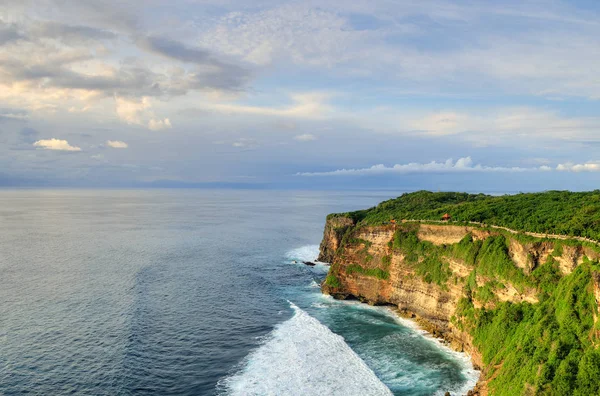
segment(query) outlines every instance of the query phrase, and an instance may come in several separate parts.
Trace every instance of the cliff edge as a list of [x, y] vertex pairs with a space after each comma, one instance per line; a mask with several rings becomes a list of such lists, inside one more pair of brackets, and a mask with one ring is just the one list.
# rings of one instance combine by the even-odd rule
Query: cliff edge
[[416, 320], [435, 336], [444, 338], [457, 350], [467, 352], [472, 358], [473, 364], [482, 371], [481, 379], [473, 394], [599, 394], [590, 392], [598, 378], [586, 380], [590, 373], [600, 374], [600, 355], [597, 350], [599, 332], [597, 322], [600, 294], [599, 247], [577, 240], [534, 237], [511, 230], [473, 225], [399, 220], [371, 226], [344, 214], [328, 216], [320, 249], [319, 260], [331, 263], [327, 277], [322, 284], [322, 291], [339, 299], [355, 298], [373, 305], [387, 304], [396, 306], [401, 313]]

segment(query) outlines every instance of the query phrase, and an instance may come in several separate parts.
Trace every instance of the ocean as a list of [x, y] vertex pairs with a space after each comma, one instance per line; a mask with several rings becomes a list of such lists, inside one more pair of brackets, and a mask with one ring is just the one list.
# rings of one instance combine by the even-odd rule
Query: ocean
[[326, 273], [327, 265], [311, 267], [293, 262], [316, 259], [326, 214], [370, 207], [401, 192], [340, 192], [213, 190], [22, 190], [0, 190], [0, 394], [83, 395], [423, 395], [464, 394], [476, 383], [478, 375], [465, 355], [454, 352], [387, 308], [331, 299], [320, 293], [319, 285]]

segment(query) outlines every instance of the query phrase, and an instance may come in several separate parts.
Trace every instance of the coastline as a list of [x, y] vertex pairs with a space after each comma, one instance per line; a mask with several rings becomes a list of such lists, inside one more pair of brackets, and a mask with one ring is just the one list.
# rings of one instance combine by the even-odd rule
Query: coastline
[[415, 330], [422, 332], [422, 335], [457, 353], [461, 354], [469, 360], [473, 371], [478, 373], [477, 381], [474, 385], [465, 395], [470, 396], [483, 396], [488, 394], [486, 383], [482, 378], [484, 367], [481, 367], [472, 354], [465, 350], [452, 340], [447, 332], [440, 331], [426, 319], [411, 311], [405, 309], [401, 309], [396, 306], [389, 306], [390, 311], [400, 319], [402, 324]]
[[[531, 369], [530, 380], [522, 382], [504, 378], [518, 370], [524, 358], [531, 366], [536, 363], [518, 349], [507, 356], [520, 356], [509, 364], [512, 370], [490, 357], [490, 347], [485, 343], [475, 346], [471, 329], [463, 324], [477, 308], [502, 313], [505, 301], [509, 306], [539, 308], [538, 288], [553, 294], [552, 284], [564, 281], [565, 287], [575, 287], [573, 283], [582, 282], [582, 299], [592, 292], [600, 296], [600, 276], [586, 263], [600, 260], [598, 243], [587, 238], [544, 233], [522, 232], [504, 227], [490, 226], [483, 223], [416, 220], [403, 220], [372, 225], [357, 224], [357, 217], [329, 215], [325, 224], [319, 259], [333, 263], [326, 279], [322, 284], [322, 291], [338, 299], [352, 298], [373, 305], [386, 305], [395, 307], [394, 312], [399, 316], [413, 321], [455, 351], [467, 353], [474, 368], [480, 370], [480, 377], [468, 395], [488, 395], [491, 384], [502, 383], [502, 388], [520, 393], [540, 375]], [[594, 303], [582, 310], [595, 321], [597, 313]], [[587, 275], [593, 277], [593, 289], [583, 288]], [[485, 351], [488, 360], [489, 364], [484, 364], [482, 355]], [[539, 277], [541, 273], [548, 273], [548, 280]], [[587, 345], [577, 345], [578, 349], [585, 349]]]
[[[340, 300], [324, 292], [322, 296], [327, 296], [338, 301], [352, 301], [363, 306], [368, 307], [384, 309], [402, 326], [410, 329], [422, 336], [425, 339], [435, 344], [439, 348], [455, 355], [454, 357], [462, 357], [470, 366], [468, 373], [477, 373], [477, 378], [472, 384], [468, 384], [470, 379], [466, 373], [466, 381], [465, 385], [468, 385], [468, 389], [461, 389], [460, 395], [473, 396], [484, 396], [488, 394], [486, 382], [482, 380], [483, 368], [475, 359], [474, 356], [463, 348], [451, 338], [447, 332], [438, 331], [438, 328], [426, 319], [411, 311], [403, 309], [391, 304], [387, 305], [373, 305], [358, 299], [346, 300]], [[447, 392], [447, 390], [441, 390], [441, 392]]]
[[[308, 312], [327, 326], [333, 325], [332, 330], [353, 342], [358, 342], [351, 333], [360, 332], [360, 327], [353, 327], [352, 321], [355, 314], [368, 318], [383, 315], [387, 319], [376, 319], [376, 323], [393, 325], [397, 330], [389, 345], [395, 351], [388, 354], [381, 355], [370, 347], [364, 348], [364, 340], [358, 341], [363, 344], [355, 350], [367, 361], [376, 357], [377, 362], [371, 362], [370, 367], [379, 373], [380, 379], [397, 392], [402, 388], [402, 381], [418, 383], [424, 381], [422, 386], [429, 386], [427, 394], [442, 396], [448, 391], [453, 395], [465, 395], [475, 387], [481, 376], [469, 354], [454, 347], [445, 339], [410, 317], [403, 317], [396, 306], [384, 304], [363, 304], [357, 299], [351, 298], [344, 300], [319, 290], [325, 275], [330, 267], [328, 263], [320, 262], [314, 259], [319, 253], [319, 246], [315, 244], [294, 249], [285, 254], [288, 263], [305, 269], [319, 277], [311, 282], [309, 294], [315, 296], [303, 301]], [[424, 371], [420, 370], [418, 362], [405, 366], [408, 361], [404, 361], [402, 356], [411, 351], [415, 351], [424, 358], [430, 353], [436, 354], [435, 362], [431, 369], [423, 367]], [[433, 387], [426, 385], [429, 381], [424, 373], [430, 371], [455, 372], [451, 383], [445, 382]], [[334, 317], [338, 317], [338, 323], [346, 323], [347, 329], [336, 328]], [[306, 267], [301, 261], [317, 262], [317, 267]], [[289, 295], [288, 301], [298, 301], [298, 305], [302, 308], [302, 298], [298, 300]], [[390, 376], [391, 371], [397, 372], [401, 377]], [[309, 311], [312, 307], [317, 308], [317, 312]], [[416, 345], [421, 345], [420, 349], [414, 349]], [[406, 341], [398, 343], [404, 337]], [[356, 330], [349, 330], [351, 326]]]

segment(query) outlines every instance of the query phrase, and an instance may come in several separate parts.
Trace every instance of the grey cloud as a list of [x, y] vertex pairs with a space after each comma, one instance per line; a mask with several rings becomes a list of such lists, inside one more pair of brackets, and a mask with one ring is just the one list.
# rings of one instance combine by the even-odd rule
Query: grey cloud
[[31, 33], [38, 38], [44, 38], [46, 37], [59, 39], [65, 42], [83, 42], [91, 40], [109, 40], [117, 38], [117, 34], [108, 30], [88, 26], [78, 25], [71, 25], [55, 22], [40, 22], [31, 29]]
[[155, 36], [148, 36], [137, 40], [137, 44], [143, 49], [156, 54], [185, 63], [190, 63], [199, 66], [196, 70], [191, 73], [189, 81], [192, 89], [198, 89], [211, 88], [223, 90], [238, 90], [244, 87], [249, 81], [252, 76], [251, 70], [235, 63], [222, 60], [217, 58], [215, 54], [208, 50], [204, 49], [191, 47], [183, 43], [167, 38]]
[[151, 5], [151, 1], [137, 2], [125, 2], [121, 0], [59, 0], [60, 3], [68, 2], [72, 5], [75, 15], [83, 14], [90, 23], [104, 26], [128, 32], [133, 32], [138, 30], [140, 24], [139, 17], [146, 6]]
[[134, 97], [141, 96], [183, 95], [189, 89], [194, 88], [195, 83], [188, 75], [188, 82], [180, 76], [169, 76], [164, 74], [156, 73], [145, 67], [139, 66], [123, 66], [113, 75], [86, 75], [70, 69], [60, 62], [53, 62], [31, 65], [22, 60], [4, 60], [0, 58], [0, 75], [4, 74], [6, 79], [17, 81], [28, 81], [35, 82], [44, 87], [48, 87], [90, 90], [100, 92], [108, 96], [117, 95]]
[[13, 120], [19, 121], [23, 121], [27, 118], [29, 114], [26, 110], [19, 109], [5, 108], [0, 108], [0, 122], [5, 121], [15, 121]]
[[209, 51], [201, 49], [189, 47], [179, 42], [166, 38], [154, 36], [149, 36], [142, 39], [138, 40], [138, 44], [143, 48], [161, 55], [184, 62], [199, 64], [217, 64]]
[[0, 46], [9, 43], [23, 38], [22, 34], [19, 31], [17, 26], [13, 24], [5, 24], [0, 21]]
[[[139, 17], [145, 8], [157, 2], [153, 0], [146, 0], [141, 2], [116, 0], [2, 0], [3, 11], [25, 14], [42, 19], [53, 17], [61, 22], [68, 23], [75, 21], [79, 24], [118, 30], [118, 31], [131, 33], [137, 30], [140, 24]], [[49, 11], [60, 10], [60, 13], [50, 12]]]
[[49, 54], [44, 62], [33, 63], [29, 61], [27, 56], [15, 57], [11, 54], [0, 54], [0, 77], [8, 81], [27, 81], [34, 82], [42, 87], [49, 87], [97, 91], [107, 96], [117, 95], [130, 97], [151, 96], [172, 96], [183, 95], [191, 90], [212, 89], [234, 91], [243, 89], [249, 81], [251, 73], [247, 70], [239, 66], [218, 61], [209, 56], [205, 65], [189, 72], [182, 70], [168, 74], [155, 72], [141, 64], [137, 63], [121, 65], [115, 72], [109, 75], [90, 75], [81, 73], [70, 68], [72, 64], [94, 58], [89, 52], [82, 50], [75, 50], [60, 54]]
[[234, 91], [243, 90], [249, 82], [251, 77], [251, 73], [244, 69], [232, 66], [224, 69], [209, 71], [197, 71], [191, 74], [190, 84], [190, 88], [198, 90], [207, 89], [214, 89], [228, 91]]

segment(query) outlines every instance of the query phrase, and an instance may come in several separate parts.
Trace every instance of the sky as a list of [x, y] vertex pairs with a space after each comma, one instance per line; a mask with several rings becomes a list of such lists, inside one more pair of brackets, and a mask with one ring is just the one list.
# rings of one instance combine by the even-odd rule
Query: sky
[[509, 192], [554, 189], [591, 190], [600, 186], [600, 4], [596, 1], [509, 1], [369, 0], [287, 1], [265, 0], [3, 0], [0, 9], [0, 186], [49, 187], [202, 187], [338, 189], [451, 190]]

